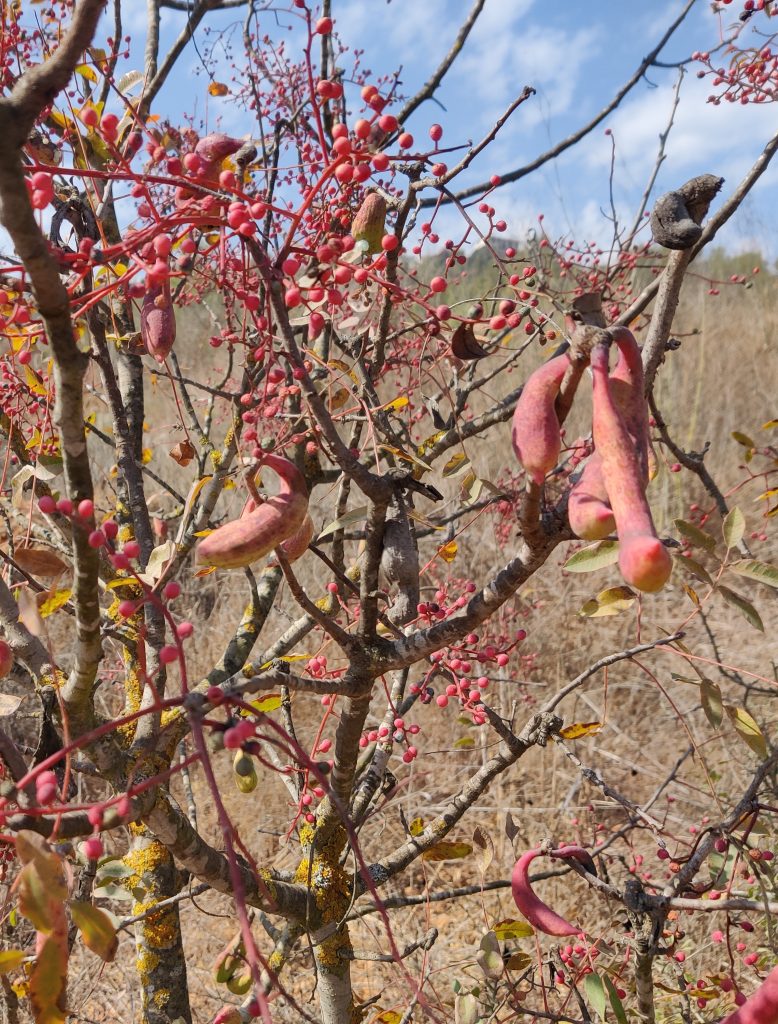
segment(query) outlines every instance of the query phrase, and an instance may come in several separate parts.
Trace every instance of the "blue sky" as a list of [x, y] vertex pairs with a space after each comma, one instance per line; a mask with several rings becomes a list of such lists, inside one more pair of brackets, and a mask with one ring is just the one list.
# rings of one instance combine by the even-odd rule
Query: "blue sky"
[[[464, 49], [436, 95], [441, 104], [428, 102], [413, 115], [408, 126], [420, 142], [434, 120], [444, 126], [443, 144], [451, 145], [481, 138], [524, 84], [533, 86], [538, 93], [516, 112], [493, 145], [473, 166], [461, 183], [475, 182], [528, 161], [593, 116], [627, 79], [685, 5], [679, 0], [555, 0], [486, 0], [485, 8]], [[614, 195], [619, 215], [628, 221], [656, 159], [659, 134], [667, 124], [677, 77], [676, 69], [654, 68], [586, 140], [531, 176], [500, 190], [491, 201], [509, 224], [509, 233], [520, 238], [543, 211], [549, 234], [605, 241], [611, 233], [600, 211], [609, 207], [610, 127], [616, 144]], [[332, 0], [335, 27], [344, 43], [365, 50], [361, 63], [379, 75], [401, 67], [403, 92], [413, 94], [448, 50], [471, 4], [464, 0]], [[682, 83], [680, 104], [657, 184], [656, 195], [706, 170], [726, 177], [725, 193], [740, 179], [778, 125], [778, 113], [773, 105], [706, 104], [710, 82], [697, 80], [693, 64]], [[236, 135], [251, 134], [253, 125], [229, 98], [206, 98], [206, 76], [193, 79], [199, 60], [191, 43], [154, 109], [172, 116], [198, 94], [197, 115]], [[755, 248], [776, 258], [776, 168], [769, 171], [737, 218], [719, 237], [733, 251]], [[693, 50], [712, 48], [737, 22], [738, 0], [717, 17], [707, 0], [699, 0], [660, 58], [670, 63], [688, 57]], [[300, 34], [279, 29], [290, 17], [268, 11], [263, 17], [262, 29], [293, 48]], [[131, 32], [138, 67], [145, 28], [144, 4], [131, 7], [127, 31]], [[181, 29], [184, 14], [165, 10], [163, 18], [163, 46]], [[241, 11], [212, 16], [210, 24], [230, 29], [238, 44]], [[740, 40], [759, 45], [755, 30], [765, 30], [769, 22], [760, 14], [746, 28]], [[201, 26], [198, 36], [201, 51], [208, 47]], [[229, 81], [228, 65], [217, 77]]]

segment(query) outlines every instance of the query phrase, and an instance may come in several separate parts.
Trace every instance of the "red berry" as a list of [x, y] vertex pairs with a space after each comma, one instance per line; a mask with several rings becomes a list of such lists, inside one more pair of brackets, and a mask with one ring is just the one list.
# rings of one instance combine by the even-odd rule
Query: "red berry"
[[86, 857], [91, 860], [98, 860], [103, 854], [103, 844], [100, 838], [95, 835], [85, 840], [82, 846], [83, 852]]
[[159, 659], [161, 663], [166, 665], [175, 662], [178, 658], [178, 648], [172, 645], [165, 645], [160, 650], [159, 655]]
[[321, 35], [327, 35], [331, 33], [333, 26], [332, 18], [327, 17], [321, 17], [316, 23], [315, 32]]
[[56, 509], [56, 503], [53, 497], [46, 495], [40, 498], [38, 502], [38, 507], [41, 512], [45, 514], [52, 514]]
[[78, 503], [77, 510], [79, 517], [83, 519], [91, 519], [94, 514], [94, 503], [89, 499], [84, 499]]

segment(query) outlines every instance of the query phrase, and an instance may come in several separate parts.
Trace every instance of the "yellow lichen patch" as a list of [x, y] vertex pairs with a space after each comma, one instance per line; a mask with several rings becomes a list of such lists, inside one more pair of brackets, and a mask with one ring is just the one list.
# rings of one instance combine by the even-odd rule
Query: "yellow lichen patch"
[[162, 1010], [167, 1006], [170, 1001], [171, 994], [169, 989], [161, 988], [154, 993], [153, 1000], [158, 1010]]
[[347, 927], [343, 926], [331, 936], [319, 944], [316, 950], [316, 958], [319, 968], [335, 973], [340, 973], [346, 968], [347, 960], [341, 955], [341, 951], [351, 952], [352, 948]]
[[142, 928], [144, 944], [151, 949], [164, 949], [172, 947], [177, 940], [179, 932], [177, 916], [173, 910], [169, 908], [155, 912], [148, 913], [155, 905], [156, 899], [142, 903], [133, 904], [133, 916], [144, 913], [148, 914], [142, 924]]
[[160, 964], [160, 959], [158, 955], [140, 947], [137, 952], [136, 961], [136, 966], [140, 979], [147, 979]]
[[280, 971], [284, 964], [285, 958], [280, 951], [277, 950], [272, 952], [268, 958], [268, 967], [271, 971], [276, 972]]
[[[156, 869], [169, 863], [170, 855], [165, 847], [159, 842], [150, 842], [147, 846], [129, 851], [123, 858], [123, 862], [133, 873], [127, 877], [123, 881], [130, 892], [141, 885], [152, 893]], [[131, 823], [129, 827], [130, 831], [137, 835], [145, 834], [145, 826]]]

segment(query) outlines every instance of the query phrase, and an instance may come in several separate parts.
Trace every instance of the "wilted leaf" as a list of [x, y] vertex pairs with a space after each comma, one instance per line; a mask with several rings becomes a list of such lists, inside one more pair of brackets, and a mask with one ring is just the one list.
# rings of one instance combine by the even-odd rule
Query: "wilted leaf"
[[721, 597], [730, 605], [736, 608], [754, 628], [764, 632], [764, 626], [759, 614], [753, 605], [746, 599], [739, 594], [726, 587], [719, 585], [717, 590]]
[[587, 601], [579, 611], [579, 615], [585, 617], [601, 617], [617, 615], [626, 610], [636, 601], [636, 594], [627, 586], [623, 585], [603, 590], [594, 598]]
[[716, 542], [714, 538], [695, 525], [682, 519], [675, 519], [674, 523], [679, 533], [689, 541], [693, 546], [700, 547], [709, 552], [713, 552], [716, 546]]
[[461, 842], [460, 843], [443, 841], [435, 844], [421, 855], [424, 860], [437, 862], [438, 861], [461, 859], [471, 855], [473, 847], [470, 844]]
[[529, 937], [534, 934], [534, 929], [527, 922], [513, 919], [507, 919], [495, 924], [493, 929], [498, 939], [503, 942], [523, 938]]
[[506, 812], [505, 827], [505, 833], [510, 843], [513, 843], [513, 841], [519, 832], [519, 827], [514, 821], [510, 812]]
[[467, 504], [471, 504], [477, 501], [483, 489], [483, 482], [471, 469], [463, 480], [460, 486], [460, 499]]
[[744, 560], [735, 563], [730, 567], [733, 571], [745, 577], [778, 589], [778, 568], [770, 564], [755, 560]]
[[469, 736], [465, 736], [456, 740], [453, 745], [453, 749], [469, 749], [475, 747], [475, 740]]
[[700, 684], [700, 697], [703, 710], [709, 722], [714, 729], [718, 729], [721, 724], [723, 715], [723, 709], [721, 693], [720, 689], [716, 683], [707, 678], [703, 678]]
[[694, 589], [689, 585], [683, 582], [682, 588], [691, 601], [696, 607], [700, 607], [700, 601], [699, 597]]
[[68, 569], [68, 565], [56, 554], [48, 548], [27, 544], [20, 544], [15, 547], [14, 559], [24, 570], [34, 576], [53, 577], [60, 575]]
[[173, 541], [169, 540], [154, 548], [151, 553], [146, 567], [143, 576], [155, 581], [161, 577], [164, 570], [170, 560], [175, 556], [176, 550], [176, 546]]
[[745, 532], [745, 519], [740, 509], [736, 506], [731, 509], [724, 520], [722, 526], [722, 530], [726, 546], [730, 549], [738, 546], [742, 540]]
[[457, 541], [453, 540], [438, 548], [438, 553], [443, 560], [447, 563], [451, 563], [456, 557], [458, 550], [458, 546]]
[[185, 467], [189, 465], [196, 455], [196, 451], [194, 447], [187, 439], [174, 445], [169, 452], [170, 457], [180, 466]]
[[727, 705], [726, 712], [735, 730], [744, 741], [760, 758], [764, 759], [767, 755], [767, 749], [764, 736], [753, 717], [743, 708]]
[[560, 730], [560, 736], [565, 739], [576, 739], [595, 734], [601, 730], [602, 726], [601, 722], [596, 721], [587, 723], [574, 723]]
[[222, 97], [228, 95], [230, 91], [228, 85], [214, 81], [209, 84], [208, 89], [209, 95], [216, 97]]
[[57, 590], [52, 594], [44, 595], [38, 595], [45, 598], [39, 606], [39, 611], [42, 618], [48, 617], [68, 602], [72, 594], [72, 589], [65, 588]]
[[469, 465], [469, 457], [463, 452], [457, 452], [452, 455], [443, 467], [442, 473], [443, 477], [449, 477], [455, 475]]
[[591, 572], [618, 562], [618, 541], [606, 540], [591, 545], [576, 552], [565, 562], [563, 569], [569, 572], [578, 573]]
[[35, 636], [41, 636], [44, 630], [44, 624], [38, 608], [37, 599], [36, 595], [27, 587], [23, 587], [18, 590], [17, 597], [17, 601], [19, 609], [19, 621]]
[[9, 716], [15, 712], [22, 702], [22, 698], [11, 694], [0, 693], [0, 718]]
[[489, 354], [481, 345], [475, 336], [472, 323], [460, 322], [454, 331], [451, 338], [451, 353], [458, 359], [465, 361], [480, 359]]
[[507, 960], [504, 961], [504, 965], [507, 970], [520, 971], [524, 971], [534, 963], [534, 958], [528, 954], [523, 952], [515, 952], [509, 956]]
[[85, 945], [107, 963], [112, 962], [115, 957], [118, 946], [118, 939], [116, 935], [116, 930], [109, 916], [102, 910], [87, 902], [71, 901], [70, 906], [71, 915], [82, 936]]
[[455, 1024], [476, 1024], [479, 1018], [477, 999], [470, 993], [466, 994], [460, 994], [456, 996], [454, 1009], [455, 1017]]
[[475, 827], [472, 838], [473, 846], [475, 852], [477, 865], [482, 876], [486, 873], [494, 857], [494, 845], [490, 835], [480, 826]]
[[27, 954], [22, 950], [11, 949], [0, 952], [0, 974], [6, 974], [16, 969], [26, 958]]
[[499, 943], [494, 932], [490, 930], [482, 937], [476, 957], [476, 961], [486, 976], [494, 980], [502, 977], [504, 966]]

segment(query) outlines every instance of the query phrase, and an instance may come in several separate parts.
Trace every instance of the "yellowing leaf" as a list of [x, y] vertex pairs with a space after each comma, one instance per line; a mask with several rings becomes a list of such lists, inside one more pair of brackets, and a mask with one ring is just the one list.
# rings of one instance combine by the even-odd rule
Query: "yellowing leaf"
[[441, 474], [446, 477], [455, 475], [469, 465], [469, 457], [463, 452], [458, 452], [451, 456], [444, 466]]
[[250, 706], [257, 712], [266, 714], [279, 708], [282, 704], [282, 697], [278, 694], [269, 693], [255, 700], [249, 702]]
[[25, 372], [25, 377], [27, 385], [31, 393], [40, 396], [45, 397], [47, 392], [38, 375], [28, 363], [24, 366]]
[[369, 1024], [400, 1024], [403, 1015], [395, 1011], [379, 1009], [378, 1014], [370, 1018]]
[[72, 589], [61, 589], [56, 591], [51, 595], [40, 605], [39, 610], [41, 616], [45, 618], [52, 614], [67, 603], [72, 594]]
[[214, 81], [209, 84], [208, 91], [211, 96], [220, 97], [228, 95], [230, 91], [228, 86], [222, 83], [216, 82]]
[[118, 941], [115, 928], [109, 916], [102, 910], [87, 902], [71, 901], [70, 906], [71, 915], [83, 938], [85, 945], [107, 963], [113, 961], [118, 947]]
[[511, 940], [529, 937], [534, 934], [534, 930], [531, 925], [524, 921], [512, 919], [506, 919], [492, 926], [496, 936], [502, 942]]
[[607, 589], [599, 593], [596, 597], [585, 602], [578, 614], [585, 617], [600, 617], [616, 615], [629, 608], [636, 599], [636, 594], [628, 587], [624, 585]]
[[750, 714], [742, 708], [727, 705], [725, 709], [730, 720], [736, 732], [753, 751], [763, 760], [767, 755], [767, 750], [765, 738], [756, 722]]
[[27, 954], [22, 950], [13, 949], [0, 952], [0, 974], [5, 974], [10, 972], [17, 968], [25, 959]]
[[422, 833], [424, 829], [424, 819], [420, 817], [416, 817], [409, 823], [409, 831], [411, 836], [416, 837]]
[[596, 721], [585, 723], [575, 723], [560, 730], [560, 736], [565, 739], [576, 739], [595, 734], [601, 730], [602, 726], [601, 722]]
[[461, 859], [469, 856], [472, 852], [472, 845], [462, 842], [444, 842], [437, 843], [423, 853], [422, 857], [424, 860], [437, 862], [446, 860]]
[[96, 72], [90, 65], [84, 64], [80, 64], [75, 67], [75, 72], [84, 78], [94, 83], [96, 83], [98, 79]]
[[458, 551], [458, 546], [456, 541], [452, 540], [438, 549], [438, 554], [445, 562], [450, 563], [455, 559]]
[[144, 466], [153, 460], [153, 453], [151, 449], [143, 448], [141, 454], [141, 461]]
[[409, 404], [409, 399], [404, 396], [399, 396], [388, 403], [383, 407], [388, 411], [398, 411]]
[[454, 742], [453, 747], [455, 749], [467, 749], [475, 747], [475, 742], [473, 738], [469, 736], [465, 736], [460, 738]]

